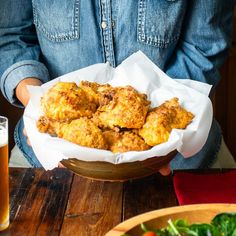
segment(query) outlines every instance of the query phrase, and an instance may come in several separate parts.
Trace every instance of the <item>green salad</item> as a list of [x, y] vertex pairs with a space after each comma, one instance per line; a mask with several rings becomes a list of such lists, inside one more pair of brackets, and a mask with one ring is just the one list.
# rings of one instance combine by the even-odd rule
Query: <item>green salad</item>
[[[173, 221], [168, 219], [168, 223], [167, 227], [159, 229], [153, 229], [147, 228], [146, 224], [141, 224], [141, 228], [143, 231], [142, 236], [236, 236], [236, 213], [223, 213], [216, 215], [212, 220], [210, 224], [205, 223], [197, 224], [188, 224], [187, 220], [180, 219]], [[129, 236], [129, 234], [124, 234], [121, 236]]]

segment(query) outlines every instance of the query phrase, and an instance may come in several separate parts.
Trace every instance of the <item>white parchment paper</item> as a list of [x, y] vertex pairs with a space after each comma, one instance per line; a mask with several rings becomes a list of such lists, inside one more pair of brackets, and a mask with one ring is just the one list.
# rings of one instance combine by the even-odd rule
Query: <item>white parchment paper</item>
[[[186, 158], [196, 154], [202, 147], [206, 141], [211, 126], [213, 110], [211, 102], [208, 96], [211, 86], [204, 83], [198, 82], [191, 80], [174, 80], [168, 76], [161, 70], [140, 51], [138, 51], [125, 60], [115, 69], [107, 64], [96, 64], [67, 74], [57, 78], [41, 86], [29, 86], [30, 97], [30, 101], [26, 108], [23, 116], [26, 130], [33, 149], [37, 157], [45, 169], [52, 169], [57, 166], [60, 160], [70, 158], [76, 158], [87, 161], [107, 161], [115, 164], [120, 163], [131, 162], [139, 160], [141, 161], [154, 156], [163, 156], [176, 149]], [[172, 129], [168, 142], [157, 145], [149, 150], [137, 152], [133, 151], [115, 154], [106, 150], [102, 150], [80, 146], [56, 137], [52, 137], [48, 134], [38, 132], [36, 125], [38, 119], [43, 113], [40, 107], [40, 99], [48, 90], [53, 85], [59, 81], [73, 81], [78, 84], [81, 80], [94, 81], [100, 83], [108, 83], [114, 86], [122, 86], [131, 85], [140, 92], [147, 94], [153, 108], [174, 97], [178, 97], [181, 105], [196, 116], [193, 121], [185, 130]]]

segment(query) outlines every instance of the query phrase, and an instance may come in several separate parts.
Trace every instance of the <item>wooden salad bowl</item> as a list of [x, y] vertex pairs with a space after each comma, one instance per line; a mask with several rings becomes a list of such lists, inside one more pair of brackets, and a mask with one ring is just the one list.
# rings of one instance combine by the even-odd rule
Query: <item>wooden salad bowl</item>
[[173, 159], [177, 152], [173, 151], [165, 156], [155, 157], [149, 158], [143, 161], [138, 161], [126, 163], [118, 164], [113, 164], [108, 162], [90, 161], [84, 161], [76, 159], [72, 159], [62, 160], [61, 163], [66, 167], [76, 174], [85, 177], [97, 180], [106, 181], [127, 181], [127, 180], [140, 178], [156, 173], [162, 167], [167, 164]]
[[178, 219], [182, 219], [186, 220], [189, 224], [198, 223], [210, 223], [213, 218], [219, 213], [232, 212], [236, 212], [236, 204], [196, 204], [194, 205], [189, 205], [166, 208], [145, 213], [131, 218], [121, 223], [108, 232], [105, 236], [120, 236], [124, 234], [127, 234], [131, 236], [141, 236], [143, 232], [140, 227], [140, 224], [143, 223], [149, 228], [156, 229], [166, 227], [168, 223], [166, 222], [170, 219], [173, 221]]

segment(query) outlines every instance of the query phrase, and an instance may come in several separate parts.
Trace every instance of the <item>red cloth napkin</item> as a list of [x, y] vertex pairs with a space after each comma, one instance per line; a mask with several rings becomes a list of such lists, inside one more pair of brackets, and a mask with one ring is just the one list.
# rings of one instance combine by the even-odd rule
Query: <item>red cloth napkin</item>
[[174, 175], [173, 180], [175, 192], [180, 205], [194, 204], [207, 203], [236, 203], [236, 169], [230, 170], [219, 173], [204, 173], [200, 174], [198, 173], [180, 172], [176, 172]]

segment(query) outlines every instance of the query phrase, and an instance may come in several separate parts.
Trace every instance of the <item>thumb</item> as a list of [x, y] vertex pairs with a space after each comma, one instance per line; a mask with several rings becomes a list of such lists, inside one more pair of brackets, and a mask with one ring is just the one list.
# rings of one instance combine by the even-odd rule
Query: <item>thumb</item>
[[30, 147], [31, 145], [31, 144], [28, 138], [27, 133], [25, 128], [24, 126], [23, 133], [27, 140], [27, 143]]

